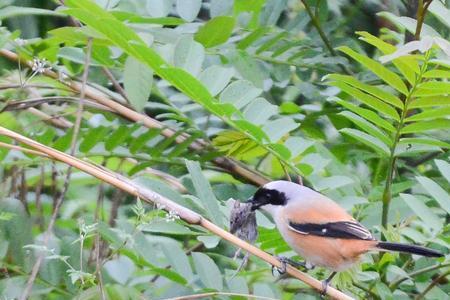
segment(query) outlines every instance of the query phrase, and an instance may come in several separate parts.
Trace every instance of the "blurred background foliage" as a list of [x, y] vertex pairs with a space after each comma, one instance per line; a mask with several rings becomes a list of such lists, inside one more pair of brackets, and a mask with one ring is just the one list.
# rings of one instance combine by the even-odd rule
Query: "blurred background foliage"
[[[351, 296], [362, 299], [449, 299], [450, 288], [449, 235], [450, 189], [450, 94], [450, 6], [443, 1], [211, 0], [134, 0], [60, 1], [4, 0], [0, 2], [0, 100], [0, 125], [54, 148], [91, 161], [122, 174], [227, 228], [231, 198], [245, 201], [266, 178], [298, 180], [337, 201], [380, 238], [434, 247], [447, 254], [447, 258], [434, 259], [391, 253], [365, 255], [361, 264], [337, 277], [333, 284]], [[151, 207], [75, 169], [67, 177], [67, 166], [21, 149], [10, 149], [17, 143], [0, 135], [0, 291], [3, 300], [20, 298], [37, 257], [45, 256], [29, 297], [33, 299], [165, 299], [195, 294], [220, 299], [245, 299], [251, 294], [263, 299], [319, 299], [317, 293], [299, 280], [273, 277], [268, 264], [252, 256], [247, 266], [236, 274], [242, 258], [233, 259], [235, 247], [197, 226], [187, 225], [172, 212], [166, 213], [159, 207]], [[259, 237], [255, 244], [269, 253], [295, 256], [266, 216], [258, 213]], [[87, 88], [111, 102], [102, 102], [86, 93], [83, 110], [79, 111], [80, 90], [67, 87], [73, 81], [81, 84], [83, 75], [87, 75]], [[64, 199], [49, 237], [44, 234], [59, 199]], [[309, 273], [320, 280], [329, 272], [319, 267]], [[390, 61], [380, 64], [380, 57], [391, 54]], [[20, 65], [27, 61], [34, 63], [32, 70]], [[129, 110], [117, 110], [111, 101]], [[402, 46], [421, 37], [421, 41]], [[77, 115], [81, 117], [78, 131]]]

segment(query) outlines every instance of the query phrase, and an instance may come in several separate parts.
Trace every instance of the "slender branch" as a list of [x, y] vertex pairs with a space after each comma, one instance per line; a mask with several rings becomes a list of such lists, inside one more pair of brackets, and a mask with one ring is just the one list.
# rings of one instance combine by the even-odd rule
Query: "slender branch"
[[[71, 144], [70, 155], [74, 155], [76, 147], [76, 144], [81, 123], [84, 104], [85, 90], [89, 69], [92, 44], [92, 39], [89, 39], [86, 52], [87, 52], [83, 75], [79, 104], [77, 112], [77, 116], [74, 128]], [[43, 244], [46, 247], [48, 243], [62, 203], [69, 186], [72, 170], [72, 166], [69, 165], [64, 183], [63, 190], [61, 194], [56, 202], [53, 213], [45, 233]], [[25, 287], [19, 299], [24, 300], [28, 299], [40, 268], [41, 264], [45, 257], [45, 253], [41, 253], [32, 268], [32, 271]]]
[[[146, 127], [161, 129], [161, 134], [166, 137], [169, 138], [177, 134], [177, 132], [158, 121], [146, 115], [137, 112], [117, 102], [110, 99], [99, 91], [91, 87], [86, 87], [85, 95], [94, 101], [108, 107], [122, 116], [127, 119], [141, 124]], [[270, 180], [255, 170], [233, 159], [226, 157], [217, 157], [212, 162], [235, 176], [242, 178], [246, 181], [255, 185], [260, 186], [270, 181]], [[197, 139], [188, 147], [195, 151], [200, 151], [211, 145], [202, 140]], [[6, 49], [0, 49], [0, 55], [12, 61], [18, 61], [19, 59], [18, 55]], [[78, 81], [66, 80], [61, 82], [78, 93], [81, 89], [81, 85]], [[175, 142], [178, 143], [182, 143], [191, 136], [187, 134], [176, 135]], [[58, 74], [50, 70], [46, 70], [43, 74], [44, 75], [58, 80]], [[22, 62], [26, 66], [31, 67], [32, 63], [28, 61]]]
[[418, 300], [423, 299], [428, 292], [442, 280], [446, 278], [446, 277], [450, 275], [450, 270], [447, 270], [447, 271], [434, 279], [427, 287], [423, 292], [416, 297], [416, 300]]
[[[392, 198], [392, 187], [396, 162], [396, 148], [401, 136], [401, 131], [403, 127], [405, 120], [408, 115], [409, 109], [408, 107], [418, 86], [422, 79], [422, 77], [425, 72], [427, 68], [430, 53], [429, 50], [426, 54], [424, 63], [421, 67], [419, 74], [416, 75], [416, 79], [413, 86], [412, 86], [407, 95], [404, 102], [404, 107], [401, 114], [400, 120], [397, 126], [394, 139], [392, 145], [390, 149], [390, 155], [388, 160], [387, 179], [386, 177], [385, 187], [382, 198], [383, 205], [382, 206], [382, 216], [381, 223], [382, 227], [386, 228], [388, 220], [388, 216], [390, 203]], [[382, 235], [382, 239], [385, 239], [384, 235]]]
[[[331, 43], [327, 37], [321, 26], [319, 19], [314, 14], [311, 8], [307, 2], [306, 0], [301, 0], [304, 6], [306, 11], [310, 18], [313, 25], [316, 29], [319, 34], [319, 35], [326, 47], [329, 53], [333, 56], [338, 56], [338, 55], [332, 46]], [[343, 72], [350, 75], [351, 73], [344, 65], [340, 64], [339, 65]]]
[[402, 282], [412, 277], [416, 276], [432, 271], [442, 268], [449, 267], [450, 265], [450, 263], [444, 263], [442, 264], [438, 264], [423, 268], [410, 273], [406, 276], [402, 277], [395, 281], [390, 284], [389, 287], [391, 290], [395, 290]]
[[[3, 111], [8, 111], [21, 110], [27, 108], [34, 107], [45, 103], [50, 104], [48, 103], [61, 102], [74, 102], [78, 103], [80, 100], [80, 98], [63, 96], [53, 96], [49, 97], [44, 97], [32, 98], [24, 100], [12, 101], [8, 102], [6, 106], [3, 109]], [[110, 112], [115, 112], [108, 107], [89, 100], [87, 99], [83, 99], [85, 106], [89, 106], [98, 109]]]
[[111, 71], [107, 68], [106, 67], [102, 67], [102, 70], [103, 72], [108, 78], [112, 83], [115, 89], [125, 100], [129, 105], [130, 103], [125, 91], [119, 83], [115, 78]]
[[[164, 205], [166, 211], [174, 211], [187, 223], [199, 225], [225, 240], [229, 241], [236, 246], [245, 250], [274, 266], [281, 268], [282, 263], [277, 258], [242, 240], [211, 222], [205, 219], [197, 213], [172, 201], [165, 197], [147, 188], [140, 186], [131, 180], [118, 174], [103, 168], [91, 164], [65, 153], [61, 152], [0, 126], [0, 135], [4, 135], [44, 153], [56, 160], [63, 162], [70, 165], [136, 197], [147, 203]], [[287, 273], [293, 277], [297, 278], [318, 291], [322, 292], [322, 282], [306, 274], [291, 266], [287, 266]], [[333, 288], [329, 287], [326, 291], [328, 295], [334, 299], [344, 299], [348, 300], [352, 298]]]
[[250, 294], [245, 294], [228, 292], [211, 292], [207, 293], [204, 293], [191, 295], [176, 297], [164, 299], [167, 300], [184, 300], [203, 299], [208, 297], [219, 296], [233, 296], [244, 297], [248, 299], [252, 299], [271, 300], [275, 300], [277, 299], [263, 296], [252, 295]]
[[427, 10], [429, 6], [433, 0], [419, 0], [416, 16], [416, 27], [414, 37], [415, 40], [420, 40], [420, 37], [422, 28]]
[[306, 0], [301, 0], [311, 20], [314, 27], [315, 27], [319, 34], [327, 49], [330, 53], [333, 56], [337, 56], [337, 54], [324, 32], [322, 28], [318, 19], [313, 13], [311, 8], [307, 2]]
[[20, 151], [24, 153], [26, 153], [41, 156], [48, 157], [46, 154], [39, 151], [34, 150], [26, 148], [19, 146], [6, 143], [2, 142], [0, 142], [0, 147], [8, 148], [8, 149]]

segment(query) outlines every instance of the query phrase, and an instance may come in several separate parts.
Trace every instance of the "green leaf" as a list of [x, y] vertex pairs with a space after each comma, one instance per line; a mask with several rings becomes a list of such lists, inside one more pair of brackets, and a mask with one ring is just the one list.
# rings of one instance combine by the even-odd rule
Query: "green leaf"
[[130, 23], [151, 24], [156, 24], [160, 25], [173, 26], [180, 25], [185, 23], [186, 22], [181, 19], [176, 17], [168, 17], [154, 18], [142, 16], [128, 12], [122, 11], [112, 11], [111, 14], [119, 20], [122, 21], [126, 21]]
[[202, 2], [202, 0], [177, 0], [176, 4], [176, 8], [177, 12], [181, 18], [188, 22], [190, 22], [194, 21], [198, 14], [201, 8]]
[[94, 2], [90, 0], [67, 0], [63, 3], [68, 7], [77, 8], [82, 9], [91, 13], [97, 17], [95, 18], [113, 18], [109, 13]]
[[429, 7], [428, 6], [428, 11], [438, 18], [441, 22], [447, 26], [447, 28], [450, 28], [450, 9], [445, 6], [444, 2], [438, 1], [433, 1]]
[[420, 200], [416, 197], [412, 195], [400, 193], [400, 196], [404, 201], [414, 212], [421, 220], [436, 232], [442, 229], [443, 223], [439, 218], [424, 202]]
[[190, 73], [195, 76], [200, 73], [201, 69], [205, 56], [205, 51], [202, 45], [193, 40], [192, 37], [186, 35], [186, 36], [181, 37], [175, 46], [174, 55], [174, 66], [182, 69]]
[[275, 120], [266, 122], [266, 123], [263, 127], [264, 132], [266, 133], [269, 138], [271, 142], [277, 142], [285, 135], [300, 126], [299, 125], [299, 124], [295, 122], [292, 118], [284, 117]]
[[[397, 58], [392, 61], [396, 68], [401, 72], [411, 85], [415, 85], [414, 84], [416, 80], [416, 76], [420, 71], [419, 66], [416, 60], [412, 58], [406, 56], [404, 57]], [[357, 34], [361, 36], [360, 39], [374, 46], [381, 51], [385, 55], [391, 54], [397, 50], [396, 47], [388, 43], [387, 43], [375, 36], [374, 36], [367, 32], [359, 31]]]
[[224, 43], [228, 40], [231, 35], [234, 28], [235, 23], [235, 19], [233, 17], [225, 16], [220, 16], [212, 19], [205, 23], [199, 30], [195, 35], [195, 40], [201, 43], [205, 48], [209, 48], [220, 45]]
[[170, 264], [173, 268], [175, 270], [186, 279], [189, 283], [193, 278], [193, 274], [192, 269], [189, 263], [189, 259], [179, 244], [172, 240], [168, 239], [158, 243], [160, 244], [164, 254], [167, 258]]
[[206, 69], [200, 74], [199, 79], [203, 84], [203, 85], [207, 87], [212, 96], [216, 96], [218, 94], [224, 89], [231, 79], [235, 71], [231, 68], [225, 68], [218, 65], [212, 65]]
[[174, 0], [147, 0], [146, 2], [147, 10], [153, 18], [154, 17], [166, 17], [170, 12], [172, 8]]
[[344, 92], [348, 94], [357, 99], [363, 103], [371, 107], [389, 117], [397, 121], [401, 120], [396, 110], [391, 106], [382, 101], [377, 98], [365, 93], [346, 84], [342, 82], [331, 82], [330, 84], [334, 86], [338, 87]]
[[151, 89], [153, 80], [153, 71], [146, 65], [141, 62], [130, 56], [126, 59], [123, 77], [124, 85], [125, 92], [132, 106], [138, 111], [143, 111], [151, 93]]
[[439, 204], [449, 215], [450, 213], [450, 195], [440, 186], [437, 183], [430, 179], [426, 177], [420, 176], [416, 176], [416, 178], [423, 187]]
[[244, 50], [246, 49], [252, 44], [270, 30], [269, 29], [268, 27], [259, 27], [259, 28], [249, 34], [237, 44], [237, 49]]
[[125, 125], [121, 125], [117, 130], [113, 131], [113, 133], [106, 138], [105, 144], [105, 148], [107, 151], [111, 151], [117, 147], [117, 146], [122, 145], [125, 141], [126, 139], [130, 138], [133, 131], [136, 130], [136, 127], [130, 127]]
[[369, 58], [354, 51], [347, 46], [343, 46], [338, 48], [339, 51], [343, 52], [357, 61], [364, 66], [370, 70], [389, 85], [391, 86], [406, 96], [408, 94], [408, 90], [406, 86], [400, 77], [396, 74], [385, 67], [381, 64]]
[[200, 167], [200, 165], [197, 161], [193, 161], [185, 160], [186, 166], [191, 176], [192, 181], [197, 194], [208, 214], [208, 216], [217, 226], [223, 227], [223, 216], [220, 210], [219, 204], [217, 199], [214, 194], [210, 185], [206, 178], [204, 176]]
[[125, 285], [132, 275], [136, 268], [133, 262], [126, 256], [122, 255], [113, 259], [109, 259], [103, 266], [107, 272], [110, 277], [120, 284]]
[[283, 159], [285, 160], [289, 160], [291, 157], [291, 153], [290, 151], [285, 145], [276, 143], [271, 143], [273, 144], [268, 144], [269, 147]]
[[416, 99], [413, 100], [408, 106], [409, 109], [416, 108], [421, 108], [435, 106], [449, 106], [450, 104], [450, 96], [442, 96], [438, 97], [424, 97]]
[[169, 269], [165, 268], [153, 268], [151, 269], [153, 273], [154, 274], [159, 275], [164, 277], [174, 282], [178, 283], [182, 285], [186, 285], [188, 283], [186, 279], [182, 276], [175, 272]]
[[260, 143], [264, 143], [266, 141], [270, 141], [270, 140], [266, 133], [259, 127], [251, 123], [246, 120], [237, 120], [235, 121], [234, 122], [235, 126], [243, 132], [247, 133], [247, 134]]
[[450, 89], [450, 84], [449, 82], [437, 81], [427, 81], [418, 85], [419, 90], [421, 88], [428, 89], [439, 90], [443, 92], [443, 94], [447, 93]]
[[100, 127], [90, 129], [84, 138], [79, 147], [79, 150], [84, 153], [88, 152], [101, 141], [106, 137], [110, 129], [106, 127], [102, 126], [98, 126]]
[[395, 106], [401, 109], [404, 109], [404, 104], [399, 98], [384, 90], [375, 86], [369, 85], [361, 82], [355, 78], [351, 76], [347, 75], [334, 74], [330, 74], [325, 77], [326, 79], [330, 79], [343, 82], [351, 86], [359, 89], [378, 98], [387, 103]]
[[440, 160], [436, 159], [435, 162], [438, 168], [441, 173], [446, 179], [450, 184], [450, 164], [447, 162], [443, 160]]
[[274, 26], [280, 17], [281, 14], [285, 8], [287, 4], [287, 0], [270, 0], [266, 2], [262, 12], [261, 13], [261, 17], [260, 21], [262, 25], [267, 26]]
[[409, 117], [405, 118], [405, 122], [419, 121], [424, 120], [429, 120], [433, 119], [442, 118], [450, 115], [450, 106], [448, 107], [441, 107], [433, 109], [426, 110], [420, 113], [414, 114]]
[[204, 246], [209, 249], [217, 247], [221, 239], [221, 237], [214, 235], [203, 235], [197, 237], [197, 240], [203, 243]]
[[232, 156], [242, 160], [246, 160], [264, 155], [268, 152], [249, 137], [243, 133], [238, 131], [230, 130], [226, 130], [221, 132], [213, 139], [212, 143], [219, 151], [224, 152], [229, 156]]
[[224, 103], [232, 103], [235, 107], [239, 109], [243, 107], [262, 93], [261, 89], [255, 87], [251, 82], [244, 80], [237, 80], [232, 83], [221, 93], [220, 97], [220, 101]]
[[450, 144], [436, 139], [430, 138], [426, 137], [428, 138], [404, 138], [400, 139], [399, 143], [404, 144], [418, 144], [434, 146], [438, 146], [438, 147], [450, 149]]
[[445, 79], [446, 78], [450, 78], [450, 71], [444, 70], [428, 70], [430, 71], [426, 71], [422, 76], [424, 78], [441, 78]]
[[[417, 21], [414, 19], [409, 17], [399, 16], [398, 16], [386, 11], [381, 12], [377, 13], [377, 15], [385, 18], [392, 22], [396, 25], [401, 28], [404, 28], [412, 34], [414, 35], [416, 30], [417, 25]], [[432, 27], [426, 24], [422, 24], [422, 30], [421, 32], [422, 36], [425, 36], [440, 37], [439, 33], [435, 31]]]
[[361, 131], [354, 129], [348, 128], [344, 128], [339, 131], [350, 136], [370, 147], [379, 153], [384, 156], [388, 156], [390, 152], [388, 146], [378, 139]]
[[378, 116], [376, 113], [370, 110], [362, 108], [351, 103], [350, 102], [341, 100], [341, 99], [336, 98], [332, 100], [334, 100], [341, 105], [357, 114], [358, 115], [379, 126], [391, 132], [395, 132], [396, 131], [393, 125], [387, 121]]
[[243, 78], [252, 82], [255, 86], [259, 88], [263, 88], [263, 84], [266, 77], [266, 73], [261, 67], [259, 62], [254, 58], [246, 52], [240, 50], [233, 52], [230, 56], [230, 60], [233, 64], [236, 69]]
[[200, 279], [206, 288], [211, 288], [220, 291], [223, 289], [223, 284], [221, 272], [215, 263], [210, 257], [203, 253], [197, 252], [193, 252], [192, 255], [196, 271], [200, 278]]
[[14, 17], [23, 16], [30, 16], [34, 15], [51, 16], [64, 17], [64, 14], [51, 10], [44, 9], [40, 8], [29, 7], [17, 6], [5, 6], [7, 7], [2, 7], [0, 10], [0, 20], [1, 20]]
[[431, 130], [448, 129], [450, 128], [450, 120], [448, 119], [434, 119], [436, 120], [422, 121], [416, 122], [405, 126], [401, 131], [401, 134], [422, 132]]
[[387, 145], [390, 146], [392, 143], [391, 139], [383, 132], [375, 126], [369, 122], [357, 115], [353, 113], [348, 111], [345, 111], [338, 114], [345, 117], [351, 121], [356, 125], [365, 131], [369, 134], [375, 137], [376, 137], [382, 141]]
[[246, 107], [243, 113], [245, 118], [252, 123], [257, 125], [261, 125], [265, 123], [272, 116], [276, 114], [278, 107], [270, 103], [264, 98], [258, 97], [250, 102]]
[[269, 39], [258, 48], [255, 53], [258, 54], [270, 49], [272, 47], [276, 45], [279, 41], [288, 36], [288, 32], [284, 31], [281, 32], [277, 34], [273, 37]]

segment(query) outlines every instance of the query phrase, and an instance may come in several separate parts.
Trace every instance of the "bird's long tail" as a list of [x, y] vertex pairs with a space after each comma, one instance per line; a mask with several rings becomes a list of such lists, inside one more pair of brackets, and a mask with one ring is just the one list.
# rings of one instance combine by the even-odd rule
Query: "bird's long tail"
[[420, 246], [397, 243], [387, 242], [379, 242], [376, 244], [376, 248], [383, 250], [385, 250], [401, 252], [414, 254], [429, 257], [443, 257], [444, 255], [438, 251], [428, 248]]

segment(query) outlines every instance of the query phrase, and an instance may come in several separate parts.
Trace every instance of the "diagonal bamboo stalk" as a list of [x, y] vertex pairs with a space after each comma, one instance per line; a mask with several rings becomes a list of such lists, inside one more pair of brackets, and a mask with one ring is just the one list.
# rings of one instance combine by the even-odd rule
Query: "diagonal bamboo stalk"
[[[54, 159], [63, 162], [95, 177], [115, 187], [135, 196], [144, 201], [152, 204], [156, 203], [161, 205], [168, 211], [174, 211], [187, 223], [199, 225], [218, 236], [247, 251], [274, 266], [281, 267], [281, 263], [277, 258], [242, 240], [209, 221], [197, 213], [180, 205], [161, 195], [149, 189], [140, 186], [125, 177], [103, 168], [96, 166], [37, 142], [24, 136], [0, 126], [0, 134], [11, 138], [49, 156]], [[291, 266], [287, 266], [287, 273], [312, 287], [318, 291], [322, 291], [322, 282], [296, 269]], [[341, 300], [349, 300], [353, 299], [336, 289], [329, 287], [326, 292], [331, 298]]]
[[[150, 128], [156, 128], [161, 130], [161, 134], [166, 137], [169, 138], [175, 135], [176, 131], [166, 126], [162, 123], [146, 115], [137, 112], [117, 102], [112, 100], [99, 91], [87, 85], [85, 92], [85, 96], [104, 106], [108, 107], [126, 119], [143, 124], [143, 126]], [[219, 157], [212, 160], [216, 165], [226, 170], [232, 174], [242, 178], [251, 183], [259, 186], [271, 181], [258, 172], [228, 157]], [[66, 85], [78, 94], [81, 90], [82, 83], [68, 79], [60, 82]], [[12, 61], [19, 61], [17, 53], [4, 49], [0, 49], [0, 55]], [[209, 146], [204, 140], [197, 140], [190, 144], [191, 150], [200, 151]], [[59, 80], [59, 77], [57, 73], [47, 69], [43, 74], [54, 79]], [[176, 137], [175, 142], [180, 143], [186, 140], [190, 136], [187, 134], [181, 134]], [[20, 62], [27, 67], [31, 67], [31, 62], [21, 59]]]

